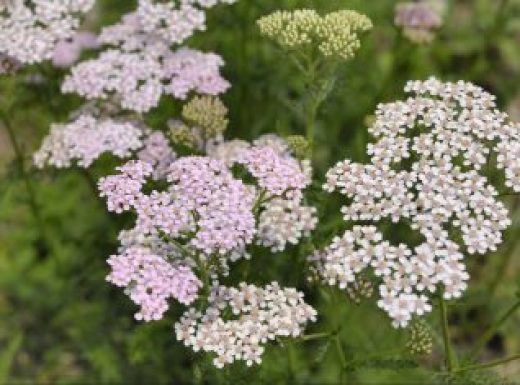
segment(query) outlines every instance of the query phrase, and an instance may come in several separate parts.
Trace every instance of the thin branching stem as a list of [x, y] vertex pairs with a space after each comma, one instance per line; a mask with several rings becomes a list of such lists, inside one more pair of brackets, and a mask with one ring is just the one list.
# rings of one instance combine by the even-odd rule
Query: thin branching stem
[[456, 360], [454, 352], [451, 343], [449, 332], [449, 328], [447, 314], [447, 307], [444, 299], [441, 293], [439, 297], [439, 301], [440, 317], [442, 331], [443, 341], [445, 353], [445, 359], [447, 367], [448, 372], [452, 373], [455, 369], [456, 364]]
[[346, 355], [343, 348], [339, 335], [340, 334], [336, 334], [334, 337], [336, 349], [340, 360], [342, 371], [346, 368]]
[[486, 363], [468, 366], [456, 369], [455, 372], [456, 373], [471, 371], [480, 370], [489, 368], [505, 364], [520, 359], [520, 354], [515, 354], [515, 355], [502, 359]]
[[331, 335], [331, 333], [313, 333], [315, 334], [304, 335], [299, 338], [303, 341], [307, 341], [320, 339], [329, 338]]
[[32, 213], [43, 235], [43, 224], [40, 209], [37, 203], [36, 194], [34, 186], [30, 176], [25, 169], [25, 161], [22, 149], [18, 141], [10, 120], [9, 115], [6, 111], [0, 110], [0, 119], [8, 134], [8, 137], [15, 153], [16, 161], [18, 165], [19, 171], [23, 179], [28, 196], [29, 205]]

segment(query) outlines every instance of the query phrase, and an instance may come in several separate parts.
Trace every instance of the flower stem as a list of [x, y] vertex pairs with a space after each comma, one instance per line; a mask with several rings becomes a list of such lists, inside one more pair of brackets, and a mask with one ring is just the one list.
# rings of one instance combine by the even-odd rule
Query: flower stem
[[499, 360], [487, 363], [463, 367], [455, 370], [456, 373], [471, 371], [484, 369], [493, 367], [508, 363], [509, 362], [513, 361], [518, 360], [520, 359], [520, 354], [515, 354], [515, 355]]
[[39, 207], [37, 203], [35, 190], [31, 179], [25, 168], [25, 161], [22, 149], [18, 142], [9, 117], [7, 112], [0, 110], [0, 120], [5, 128], [14, 151], [19, 170], [23, 179], [28, 196], [29, 206], [43, 237], [43, 224]]
[[452, 373], [455, 369], [456, 362], [456, 358], [451, 344], [449, 333], [449, 328], [447, 316], [447, 307], [444, 299], [441, 293], [439, 297], [439, 302], [441, 323], [442, 331], [443, 341], [445, 352], [445, 357], [447, 368], [449, 373]]
[[475, 346], [471, 351], [468, 356], [468, 360], [473, 360], [481, 350], [493, 336], [498, 329], [520, 308], [520, 299], [514, 303], [512, 307], [507, 310], [502, 317], [501, 317], [494, 323], [485, 331], [477, 342]]
[[307, 341], [319, 339], [326, 338], [330, 337], [330, 333], [314, 333], [316, 334], [312, 334], [301, 336], [300, 339], [304, 341]]
[[340, 359], [342, 372], [346, 367], [346, 356], [340, 339], [339, 334], [336, 334], [334, 338], [335, 342], [335, 344], [338, 354], [338, 355]]
[[307, 107], [306, 118], [306, 138], [309, 144], [311, 153], [312, 153], [314, 145], [315, 129], [315, 124], [317, 112], [317, 107], [314, 105]]

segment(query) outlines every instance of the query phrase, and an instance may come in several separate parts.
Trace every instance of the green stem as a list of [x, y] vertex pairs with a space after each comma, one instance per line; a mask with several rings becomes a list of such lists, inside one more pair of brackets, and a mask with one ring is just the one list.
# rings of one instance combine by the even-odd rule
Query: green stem
[[25, 164], [24, 155], [21, 147], [18, 142], [10, 120], [8, 114], [4, 111], [0, 109], [0, 119], [8, 134], [9, 139], [15, 152], [16, 161], [18, 164], [19, 170], [22, 176], [28, 196], [29, 204], [32, 213], [43, 235], [43, 224], [39, 207], [37, 203], [35, 190], [31, 179], [25, 168]]
[[493, 367], [508, 363], [509, 362], [514, 361], [520, 359], [520, 354], [515, 354], [515, 355], [499, 360], [487, 363], [463, 367], [456, 370], [455, 371], [456, 373], [471, 371], [484, 369]]
[[311, 153], [312, 153], [314, 145], [315, 129], [315, 124], [317, 112], [317, 107], [313, 102], [313, 105], [309, 106], [307, 106], [306, 119], [306, 138], [309, 144]]
[[326, 338], [330, 337], [330, 333], [314, 333], [316, 334], [311, 334], [302, 336], [299, 338], [303, 341], [307, 341], [319, 339]]
[[288, 373], [288, 377], [289, 383], [294, 383], [295, 377], [294, 359], [293, 354], [294, 354], [292, 344], [290, 341], [287, 345], [287, 355]]
[[448, 371], [451, 373], [455, 370], [456, 360], [451, 344], [449, 333], [449, 328], [447, 316], [447, 307], [441, 292], [441, 294], [439, 297], [439, 302], [441, 323], [442, 331], [443, 341], [445, 352], [445, 358]]
[[477, 342], [475, 346], [469, 354], [468, 356], [468, 360], [473, 360], [481, 350], [488, 342], [492, 338], [495, 333], [520, 307], [520, 298], [513, 306], [506, 311], [502, 317], [501, 317], [487, 329]]
[[335, 344], [338, 354], [339, 358], [340, 358], [342, 372], [346, 367], [346, 356], [342, 346], [340, 338], [338, 334], [334, 337], [335, 343]]

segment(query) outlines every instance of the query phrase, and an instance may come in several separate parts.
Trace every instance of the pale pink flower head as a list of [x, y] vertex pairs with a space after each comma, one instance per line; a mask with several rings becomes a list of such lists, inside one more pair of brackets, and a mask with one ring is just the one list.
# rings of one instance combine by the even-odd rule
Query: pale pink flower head
[[153, 253], [149, 248], [135, 246], [127, 249], [120, 255], [113, 255], [108, 259], [108, 263], [111, 267], [111, 271], [106, 279], [114, 285], [127, 288], [129, 295], [133, 302], [140, 306], [140, 310], [134, 315], [137, 320], [151, 321], [161, 319], [169, 307], [168, 299], [173, 298], [183, 304], [188, 305], [196, 300], [201, 283], [195, 275], [189, 268], [184, 266], [176, 267], [169, 263], [162, 257]]

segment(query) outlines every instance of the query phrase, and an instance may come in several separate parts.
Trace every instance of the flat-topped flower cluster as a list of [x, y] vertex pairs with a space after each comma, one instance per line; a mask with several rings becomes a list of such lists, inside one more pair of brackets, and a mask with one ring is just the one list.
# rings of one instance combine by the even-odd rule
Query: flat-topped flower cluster
[[185, 99], [191, 93], [217, 95], [229, 89], [229, 83], [220, 76], [220, 68], [224, 62], [218, 55], [211, 53], [203, 53], [186, 47], [172, 50], [170, 42], [159, 38], [151, 32], [145, 31], [143, 22], [137, 13], [130, 13], [124, 17], [120, 23], [104, 29], [99, 36], [99, 41], [108, 47], [97, 58], [85, 61], [74, 67], [63, 83], [62, 88], [63, 93], [76, 93], [89, 100], [110, 98], [120, 104], [121, 108], [142, 113], [149, 111], [156, 106], [163, 95], [168, 95], [178, 99]]
[[[304, 302], [303, 294], [292, 288], [282, 288], [276, 281], [263, 288], [241, 282], [238, 288], [231, 288], [223, 286], [214, 286], [209, 297], [210, 306], [202, 313], [193, 308], [184, 314], [179, 322], [174, 325], [177, 339], [192, 347], [195, 351], [201, 350], [215, 353], [214, 365], [220, 368], [237, 360], [244, 360], [248, 366], [260, 363], [264, 348], [261, 344], [285, 337], [296, 337], [301, 336], [306, 323], [316, 319], [316, 311]], [[231, 319], [222, 317], [228, 311], [232, 314]]]
[[24, 64], [32, 64], [52, 58], [53, 52], [57, 43], [62, 40], [72, 37], [80, 24], [80, 17], [86, 13], [93, 7], [95, 0], [31, 0], [27, 1], [15, 0], [0, 1], [0, 52]]
[[[307, 169], [298, 161], [288, 155], [279, 154], [269, 146], [247, 146], [238, 154], [236, 163], [244, 166], [257, 181], [257, 185], [246, 184], [233, 176], [230, 165], [219, 159], [208, 156], [187, 156], [174, 159], [173, 151], [163, 151], [168, 161], [150, 157], [151, 151], [138, 152], [140, 160], [132, 160], [118, 168], [119, 174], [102, 178], [99, 183], [101, 195], [107, 199], [108, 210], [119, 213], [133, 209], [137, 215], [135, 231], [144, 237], [153, 236], [173, 241], [183, 251], [196, 256], [198, 262], [217, 263], [211, 268], [227, 270], [229, 262], [248, 256], [246, 248], [256, 237], [256, 243], [282, 251], [288, 243], [296, 244], [302, 237], [309, 234], [316, 224], [315, 209], [302, 205], [303, 191], [310, 182]], [[149, 193], [144, 193], [144, 186], [152, 176], [167, 183], [169, 187], [163, 191], [154, 190]], [[154, 170], [159, 164], [162, 172], [157, 174]], [[155, 161], [155, 166], [147, 162], [151, 160]], [[258, 231], [255, 215], [258, 219]]]
[[385, 219], [410, 225], [411, 229], [418, 231], [421, 240], [414, 246], [389, 244], [375, 226], [357, 226], [334, 239], [331, 245], [310, 258], [316, 265], [316, 270], [329, 284], [344, 287], [356, 281], [358, 273], [369, 267], [381, 281], [379, 306], [387, 312], [396, 326], [406, 326], [414, 316], [423, 314], [432, 309], [427, 294], [439, 292], [447, 299], [460, 297], [467, 286], [468, 275], [463, 260], [464, 254], [481, 254], [496, 250], [502, 241], [502, 233], [511, 223], [506, 206], [497, 199], [499, 193], [486, 177], [482, 166], [491, 164], [494, 153], [497, 168], [505, 170], [506, 186], [518, 191], [520, 184], [518, 161], [520, 137], [520, 127], [508, 121], [507, 116], [496, 109], [494, 97], [475, 85], [463, 82], [445, 84], [433, 78], [426, 81], [409, 82], [405, 90], [411, 95], [407, 100], [380, 105], [376, 113], [376, 120], [369, 130], [377, 141], [367, 147], [372, 162], [366, 165], [353, 163], [347, 160], [340, 162], [327, 173], [327, 181], [324, 187], [329, 192], [337, 191], [349, 198], [349, 203], [341, 209], [346, 221], [378, 222]]
[[294, 11], [277, 11], [260, 19], [258, 23], [262, 34], [280, 44], [283, 48], [291, 50], [312, 50], [315, 46], [323, 57], [338, 58], [344, 60], [352, 58], [360, 46], [359, 34], [372, 29], [372, 21], [366, 16], [354, 11], [344, 10], [333, 12], [323, 16], [311, 9], [303, 9]]
[[[108, 210], [118, 213], [133, 211], [136, 215], [135, 228], [121, 232], [120, 253], [109, 258], [112, 271], [106, 279], [118, 286], [126, 287], [130, 298], [141, 307], [135, 318], [147, 321], [160, 319], [168, 309], [168, 299], [173, 298], [186, 305], [198, 300], [209, 305], [202, 317], [198, 307], [189, 308], [177, 326], [177, 336], [195, 349], [216, 353], [215, 365], [220, 367], [235, 360], [244, 360], [249, 364], [259, 362], [263, 349], [262, 344], [281, 336], [298, 336], [306, 322], [315, 318], [315, 311], [302, 300], [303, 295], [294, 289], [282, 289], [275, 285], [265, 289], [241, 285], [248, 302], [247, 309], [238, 309], [238, 290], [232, 288], [218, 289], [222, 294], [206, 297], [199, 292], [203, 288], [209, 291], [210, 279], [215, 283], [229, 272], [231, 263], [241, 258], [251, 258], [247, 248], [255, 242], [281, 252], [288, 243], [296, 244], [316, 226], [315, 209], [302, 205], [303, 191], [310, 183], [308, 166], [304, 168], [300, 161], [267, 145], [250, 145], [246, 144], [236, 154], [234, 162], [228, 163], [210, 156], [185, 156], [169, 161], [162, 173], [155, 174], [153, 165], [145, 160], [132, 160], [118, 168], [119, 173], [99, 179], [99, 186], [102, 197], [106, 198]], [[220, 310], [224, 300], [229, 301], [233, 311], [247, 313], [237, 320], [227, 320], [216, 316], [215, 311]], [[255, 180], [256, 184], [247, 184], [232, 174], [233, 164], [241, 164]], [[149, 190], [148, 183], [153, 176], [168, 187], [161, 190]], [[196, 335], [188, 338], [188, 323], [198, 323]], [[167, 163], [151, 157], [152, 150], [140, 159], [152, 159], [159, 165]], [[262, 301], [257, 304], [253, 295], [261, 295]], [[219, 324], [223, 327], [222, 333], [218, 334]], [[287, 304], [278, 302], [287, 297]], [[163, 151], [169, 158], [172, 152]], [[255, 330], [262, 335], [254, 336]]]

